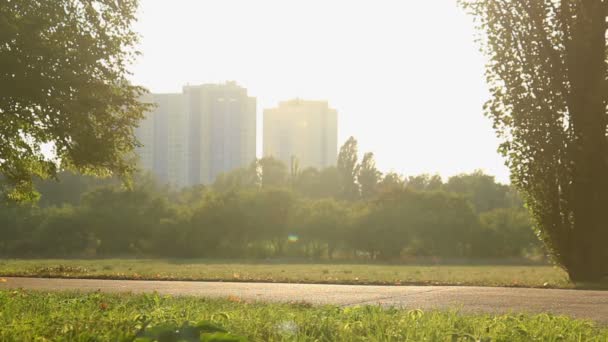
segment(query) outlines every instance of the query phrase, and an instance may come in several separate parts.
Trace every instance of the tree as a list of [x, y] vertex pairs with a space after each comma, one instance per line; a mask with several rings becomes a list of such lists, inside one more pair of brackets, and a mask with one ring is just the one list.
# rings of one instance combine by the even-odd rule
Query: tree
[[496, 182], [494, 176], [486, 175], [482, 171], [478, 170], [469, 174], [462, 174], [450, 177], [444, 187], [445, 191], [461, 194], [468, 198], [474, 206], [477, 212], [481, 213], [499, 208], [506, 208], [512, 206], [512, 201], [509, 187], [505, 185]]
[[440, 190], [443, 185], [443, 182], [441, 176], [437, 174], [433, 175], [425, 174], [420, 174], [422, 175], [408, 177], [406, 187], [413, 190], [420, 191], [435, 191]]
[[378, 188], [378, 184], [381, 180], [382, 174], [376, 167], [373, 153], [369, 152], [364, 155], [360, 166], [358, 171], [357, 180], [360, 187], [361, 193], [362, 198], [367, 199], [372, 198], [377, 192]]
[[298, 231], [300, 237], [307, 245], [307, 249], [314, 258], [320, 258], [324, 250], [327, 250], [328, 259], [332, 259], [335, 251], [338, 246], [344, 239], [347, 227], [349, 223], [349, 215], [348, 208], [343, 204], [332, 199], [320, 199], [322, 200], [311, 201], [302, 205], [297, 215]]
[[499, 208], [480, 214], [480, 229], [477, 233], [478, 237], [475, 242], [473, 254], [477, 257], [518, 257], [522, 256], [527, 252], [537, 250], [539, 246], [539, 242], [531, 228], [533, 224], [529, 214], [526, 210], [518, 208]]
[[202, 206], [195, 210], [190, 220], [190, 224], [179, 242], [185, 255], [191, 257], [211, 257], [216, 256], [229, 257], [240, 256], [246, 241], [250, 236], [249, 222], [244, 209], [248, 204], [249, 195], [242, 192], [235, 191], [218, 195], [207, 195]]
[[[349, 238], [351, 245], [357, 250], [364, 251], [372, 259], [382, 258], [386, 260], [399, 258], [403, 249], [407, 244], [411, 236], [411, 227], [409, 223], [411, 216], [408, 217], [404, 212], [399, 200], [389, 201], [384, 202], [380, 199], [373, 202], [369, 202], [368, 205], [358, 219], [354, 228], [354, 232]], [[384, 192], [381, 197], [386, 196], [387, 192]]]
[[379, 188], [381, 192], [386, 192], [404, 188], [405, 182], [402, 176], [394, 172], [390, 172], [385, 174], [379, 184]]
[[289, 176], [288, 170], [286, 165], [281, 161], [272, 157], [264, 157], [258, 161], [258, 163], [260, 170], [261, 185], [263, 188], [272, 187], [284, 187], [287, 185]]
[[276, 256], [283, 256], [289, 233], [289, 218], [294, 202], [294, 197], [291, 191], [283, 189], [274, 189], [263, 189], [251, 194], [246, 206], [248, 214], [248, 220], [252, 231], [256, 232], [256, 238], [270, 241]]
[[340, 196], [341, 186], [339, 170], [335, 167], [329, 167], [320, 171], [319, 178], [319, 187], [317, 193], [319, 198], [330, 198], [328, 197], [337, 198]]
[[46, 206], [67, 204], [76, 205], [78, 204], [83, 194], [96, 187], [118, 183], [116, 179], [102, 179], [90, 176], [83, 175], [70, 172], [60, 172], [57, 176], [57, 181], [38, 181], [34, 183], [35, 187], [40, 194], [40, 199], [36, 204], [44, 207]]
[[37, 244], [34, 240], [34, 236], [38, 227], [43, 220], [45, 215], [37, 208], [30, 203], [9, 203], [6, 206], [0, 205], [0, 233], [2, 237], [0, 241], [0, 256], [9, 256], [30, 257], [38, 252]]
[[[115, 174], [127, 176], [134, 170], [129, 155], [137, 143], [133, 131], [148, 106], [138, 101], [145, 89], [130, 84], [127, 78], [129, 74], [127, 69], [137, 53], [133, 48], [139, 39], [131, 27], [134, 20], [139, 0], [61, 0], [47, 1], [21, 0], [17, 1], [4, 1], [0, 7], [0, 142], [0, 193], [14, 201], [25, 201], [37, 198], [32, 181], [37, 178], [54, 178], [60, 169], [69, 169], [86, 173], [105, 175]], [[44, 146], [51, 147], [53, 154], [44, 153]]]
[[257, 161], [254, 161], [248, 168], [239, 168], [226, 173], [222, 173], [217, 177], [213, 184], [213, 189], [219, 192], [225, 192], [243, 189], [256, 188], [260, 186], [261, 178]]
[[342, 198], [351, 200], [359, 197], [359, 188], [356, 181], [359, 167], [357, 154], [358, 152], [357, 142], [354, 137], [350, 137], [340, 149], [338, 156], [337, 168], [340, 178], [340, 195]]
[[392, 190], [383, 192], [376, 200], [370, 203], [365, 213], [358, 221], [353, 235], [350, 239], [353, 247], [367, 252], [373, 258], [393, 259], [399, 258], [402, 253], [418, 255], [449, 257], [465, 257], [470, 255], [472, 240], [472, 233], [478, 225], [477, 217], [466, 199], [455, 194], [450, 194], [442, 191], [422, 192], [401, 188], [393, 188]]
[[98, 238], [97, 254], [102, 255], [118, 255], [126, 253], [138, 254], [147, 252], [152, 234], [159, 222], [163, 219], [171, 216], [168, 199], [149, 182], [136, 185], [133, 189], [126, 190], [115, 186], [107, 186], [93, 190], [83, 195], [79, 215], [86, 224], [81, 226], [92, 232]]
[[339, 197], [341, 187], [340, 186], [339, 175], [336, 167], [329, 167], [320, 171], [314, 168], [310, 167], [298, 173], [295, 183], [294, 188], [297, 193], [305, 197], [318, 199], [323, 198], [335, 198]]
[[89, 246], [94, 245], [93, 233], [82, 228], [86, 223], [76, 209], [71, 206], [64, 206], [60, 208], [53, 207], [46, 209], [45, 219], [42, 223], [37, 231], [33, 240], [38, 242], [36, 248], [36, 254], [46, 256], [61, 256], [61, 257], [82, 255]]
[[485, 106], [486, 115], [493, 119], [497, 134], [503, 141], [499, 149], [508, 159], [512, 181], [521, 192], [538, 225], [540, 236], [553, 256], [565, 269], [573, 281], [598, 281], [608, 273], [608, 211], [606, 207], [608, 200], [607, 75], [606, 21], [608, 10], [607, 2], [602, 0], [469, 0], [462, 3], [478, 20], [483, 48], [489, 59], [486, 72], [492, 98]]
[[300, 176], [301, 169], [300, 171], [299, 160], [294, 156], [292, 156], [290, 160], [289, 178], [289, 182], [292, 189], [295, 189], [297, 185], [299, 174]]
[[297, 193], [310, 198], [315, 198], [321, 193], [320, 182], [320, 172], [316, 168], [310, 167], [306, 168], [297, 174], [296, 177], [293, 188]]

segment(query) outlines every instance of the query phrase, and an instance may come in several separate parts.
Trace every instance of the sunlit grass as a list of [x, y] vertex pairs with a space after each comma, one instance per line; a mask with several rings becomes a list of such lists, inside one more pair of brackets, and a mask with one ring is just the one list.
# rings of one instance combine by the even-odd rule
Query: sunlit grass
[[98, 260], [0, 260], [0, 276], [28, 276], [86, 278], [173, 280], [244, 281], [308, 283], [407, 285], [459, 285], [573, 288], [565, 272], [558, 268], [550, 266], [516, 266], [494, 265], [466, 266], [430, 266], [359, 264], [317, 264], [295, 263], [263, 263], [229, 262], [202, 260], [156, 260], [134, 259], [102, 259]]
[[48, 340], [97, 341], [131, 341], [136, 334], [149, 331], [150, 335], [174, 331], [188, 322], [191, 326], [202, 323], [208, 326], [223, 328], [233, 336], [242, 336], [252, 341], [604, 341], [608, 340], [608, 329], [598, 327], [594, 323], [549, 315], [461, 315], [456, 312], [425, 312], [418, 310], [384, 309], [372, 306], [342, 308], [334, 306], [313, 307], [304, 303], [284, 304], [271, 304], [243, 302], [236, 298], [218, 300], [184, 297], [173, 297], [154, 295], [126, 295], [25, 292], [21, 291], [0, 291], [0, 341], [44, 341]]

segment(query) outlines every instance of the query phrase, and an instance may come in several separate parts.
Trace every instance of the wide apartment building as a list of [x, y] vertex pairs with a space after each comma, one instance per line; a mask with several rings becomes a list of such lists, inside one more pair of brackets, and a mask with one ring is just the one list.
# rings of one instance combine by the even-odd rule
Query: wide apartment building
[[320, 169], [336, 165], [337, 157], [337, 111], [329, 107], [327, 101], [309, 101], [298, 99], [281, 102], [278, 107], [264, 110], [264, 139], [263, 144], [264, 156], [271, 156], [289, 164], [293, 158], [297, 159], [300, 168], [314, 167]]
[[159, 180], [179, 187], [211, 183], [221, 173], [247, 166], [256, 158], [256, 99], [247, 95], [247, 90], [239, 86], [234, 82], [228, 82], [224, 84], [208, 84], [196, 86], [185, 86], [182, 93], [174, 94], [153, 94], [145, 96], [144, 101], [154, 103], [158, 106], [147, 114], [135, 133], [143, 146], [138, 151], [142, 168], [152, 172]]

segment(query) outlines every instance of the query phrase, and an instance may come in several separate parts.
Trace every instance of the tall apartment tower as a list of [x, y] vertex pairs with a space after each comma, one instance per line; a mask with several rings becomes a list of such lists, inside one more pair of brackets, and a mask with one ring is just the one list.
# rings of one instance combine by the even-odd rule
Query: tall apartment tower
[[326, 101], [310, 101], [296, 99], [288, 101], [281, 102], [277, 108], [264, 110], [264, 156], [271, 156], [289, 164], [293, 157], [297, 159], [300, 168], [313, 167], [320, 169], [336, 165], [337, 159], [337, 111], [330, 108]]
[[144, 118], [134, 132], [142, 146], [138, 147], [136, 151], [140, 158], [140, 168], [149, 171], [161, 182], [180, 187], [188, 185], [187, 168], [187, 119], [182, 94], [147, 94], [140, 101], [156, 105], [150, 112], [146, 113]]
[[183, 91], [187, 115], [189, 119], [188, 142], [189, 155], [188, 160], [189, 168], [188, 172], [189, 184], [207, 184], [213, 182], [218, 175], [239, 168], [247, 166], [256, 159], [256, 98], [248, 96], [246, 89], [239, 86], [234, 82], [228, 82], [224, 84], [207, 84], [196, 86], [184, 86]]

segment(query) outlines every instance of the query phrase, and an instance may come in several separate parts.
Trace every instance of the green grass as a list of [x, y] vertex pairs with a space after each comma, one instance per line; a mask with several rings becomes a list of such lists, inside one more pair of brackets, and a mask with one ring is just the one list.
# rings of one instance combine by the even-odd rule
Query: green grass
[[124, 279], [232, 281], [306, 283], [363, 284], [396, 285], [466, 285], [489, 286], [569, 288], [575, 287], [568, 281], [567, 275], [563, 270], [550, 266], [515, 266], [493, 265], [465, 266], [428, 266], [361, 264], [254, 263], [199, 260], [155, 260], [133, 259], [102, 259], [100, 260], [0, 260], [0, 276], [29, 276], [48, 277]]
[[304, 303], [280, 304], [248, 303], [237, 299], [213, 300], [198, 298], [151, 295], [124, 295], [31, 292], [27, 291], [0, 291], [0, 341], [132, 341], [138, 334], [150, 337], [140, 341], [150, 341], [165, 335], [167, 341], [173, 341], [166, 335], [189, 334], [194, 337], [189, 341], [237, 341], [241, 340], [260, 341], [547, 341], [608, 341], [608, 330], [593, 323], [545, 314], [535, 315], [461, 315], [456, 312], [425, 312], [418, 310], [385, 309], [373, 306], [343, 308], [332, 306], [314, 307]]

